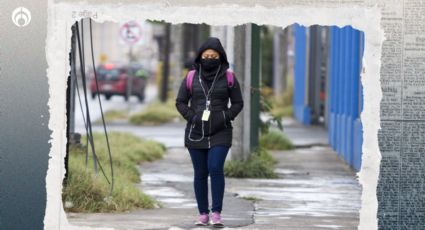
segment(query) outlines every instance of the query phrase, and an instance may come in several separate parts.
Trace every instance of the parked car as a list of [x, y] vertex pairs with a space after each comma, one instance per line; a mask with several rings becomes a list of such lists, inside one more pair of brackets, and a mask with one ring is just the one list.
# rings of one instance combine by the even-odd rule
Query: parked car
[[100, 65], [96, 68], [96, 74], [98, 83], [98, 87], [96, 87], [96, 80], [94, 77], [94, 73], [91, 74], [90, 87], [91, 95], [93, 99], [98, 94], [103, 94], [108, 101], [113, 95], [119, 95], [124, 97], [125, 101], [128, 101], [129, 96], [134, 95], [138, 97], [140, 101], [144, 101], [145, 97], [145, 87], [148, 80], [144, 77], [135, 77], [135, 69], [124, 65], [112, 64], [106, 64]]

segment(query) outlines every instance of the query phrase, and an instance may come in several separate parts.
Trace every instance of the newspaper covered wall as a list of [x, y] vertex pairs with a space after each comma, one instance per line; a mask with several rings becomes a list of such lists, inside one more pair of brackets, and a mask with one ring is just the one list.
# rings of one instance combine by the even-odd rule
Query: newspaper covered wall
[[425, 126], [425, 37], [424, 33], [425, 25], [424, 15], [425, 11], [425, 1], [403, 0], [405, 1], [387, 1], [380, 3], [382, 10], [382, 26], [385, 31], [386, 40], [383, 44], [382, 52], [381, 83], [383, 95], [381, 103], [381, 129], [379, 133], [379, 144], [382, 157], [377, 191], [378, 205], [378, 225], [380, 229], [422, 229], [425, 225], [425, 209], [424, 188], [425, 158], [424, 154], [425, 142], [424, 130]]

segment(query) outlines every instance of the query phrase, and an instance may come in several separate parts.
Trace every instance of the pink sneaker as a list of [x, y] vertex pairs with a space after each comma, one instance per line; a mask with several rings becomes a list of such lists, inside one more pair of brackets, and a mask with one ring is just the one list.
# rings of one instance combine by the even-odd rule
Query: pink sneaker
[[211, 216], [211, 223], [213, 226], [214, 227], [219, 228], [223, 228], [224, 226], [221, 220], [221, 214], [218, 212], [213, 212]]
[[195, 224], [197, 226], [207, 226], [209, 223], [209, 215], [204, 213], [203, 213], [199, 215], [198, 220]]

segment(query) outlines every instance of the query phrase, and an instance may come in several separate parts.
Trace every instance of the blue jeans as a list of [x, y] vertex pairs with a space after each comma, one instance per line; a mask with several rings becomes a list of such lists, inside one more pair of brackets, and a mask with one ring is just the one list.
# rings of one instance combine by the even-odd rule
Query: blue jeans
[[212, 205], [211, 212], [221, 212], [222, 210], [223, 197], [224, 193], [225, 181], [223, 167], [224, 169], [224, 164], [229, 148], [225, 146], [214, 146], [209, 149], [188, 149], [191, 157], [194, 170], [194, 189], [198, 207], [199, 213], [209, 213], [208, 194], [208, 174], [211, 178]]

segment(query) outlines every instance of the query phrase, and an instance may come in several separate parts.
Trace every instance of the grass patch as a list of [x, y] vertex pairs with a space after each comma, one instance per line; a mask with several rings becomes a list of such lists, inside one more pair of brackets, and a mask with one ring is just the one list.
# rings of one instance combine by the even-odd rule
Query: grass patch
[[265, 134], [261, 134], [259, 141], [261, 147], [271, 150], [287, 150], [294, 149], [294, 146], [290, 140], [285, 136], [283, 132], [276, 130], [270, 130], [269, 132]]
[[270, 112], [272, 116], [279, 117], [291, 117], [293, 114], [293, 106], [291, 105], [287, 106], [281, 107], [277, 106], [274, 106], [271, 110]]
[[250, 201], [255, 202], [261, 201], [262, 199], [252, 196], [245, 196], [241, 197], [242, 199]]
[[[142, 193], [137, 186], [140, 181], [140, 174], [137, 168], [137, 164], [147, 161], [151, 161], [162, 158], [166, 149], [163, 144], [153, 141], [141, 139], [131, 134], [118, 132], [112, 132], [108, 134], [110, 144], [113, 163], [114, 175], [114, 188], [112, 196], [108, 198], [110, 187], [99, 168], [99, 173], [95, 175], [92, 154], [89, 147], [89, 155], [87, 168], [85, 164], [85, 147], [71, 145], [69, 149], [69, 164], [68, 183], [63, 187], [62, 197], [64, 202], [69, 201], [73, 203], [72, 207], [65, 207], [65, 211], [80, 212], [104, 212], [125, 211], [140, 208], [152, 208], [157, 206], [157, 202], [150, 197]], [[94, 143], [97, 157], [103, 168], [107, 177], [111, 182], [111, 174], [105, 136], [100, 133], [94, 133]], [[84, 135], [80, 143], [85, 143], [86, 138]]]
[[[105, 122], [112, 122], [118, 120], [126, 120], [128, 119], [128, 115], [126, 111], [113, 110], [109, 110], [109, 111], [104, 112], [104, 116]], [[102, 118], [100, 118], [93, 123], [97, 124], [102, 124]]]
[[243, 161], [237, 161], [237, 160], [226, 162], [224, 169], [225, 175], [229, 177], [244, 178], [267, 178], [271, 179], [274, 178], [278, 178], [277, 174], [274, 171], [274, 166], [276, 165], [277, 161], [268, 151], [262, 148], [258, 148], [258, 149], [251, 153], [247, 160]]
[[129, 119], [129, 122], [136, 125], [157, 125], [169, 122], [175, 119], [180, 119], [180, 115], [177, 110], [175, 106], [175, 102], [173, 100], [169, 100], [165, 103], [155, 102], [149, 105], [142, 111], [132, 115]]

